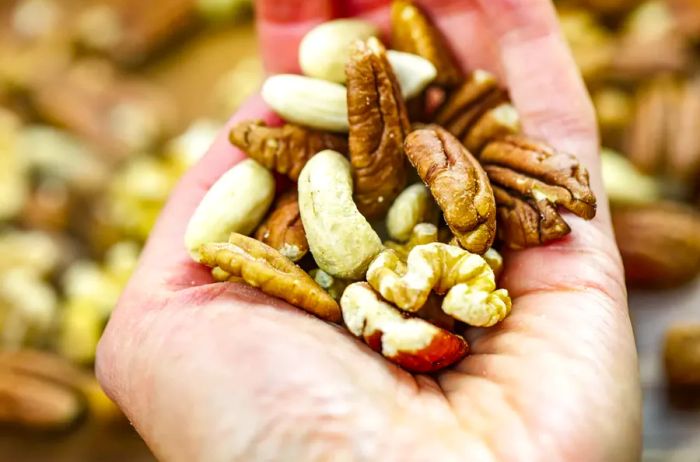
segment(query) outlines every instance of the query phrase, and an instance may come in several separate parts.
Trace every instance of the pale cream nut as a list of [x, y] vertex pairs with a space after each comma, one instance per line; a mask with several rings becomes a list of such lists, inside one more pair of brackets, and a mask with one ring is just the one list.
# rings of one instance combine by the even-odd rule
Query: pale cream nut
[[383, 248], [380, 238], [357, 208], [353, 200], [353, 186], [349, 161], [342, 155], [332, 150], [325, 150], [312, 157], [307, 163], [301, 172], [298, 183], [300, 213], [311, 252], [318, 266], [328, 274], [343, 279], [357, 280], [362, 279], [370, 262]]
[[486, 327], [494, 325], [502, 320], [510, 313], [511, 301], [506, 289], [496, 289], [494, 272], [483, 257], [451, 245], [436, 242], [415, 247], [409, 254], [405, 264], [393, 250], [384, 250], [371, 264], [367, 273], [367, 281], [386, 299], [406, 311], [415, 312], [423, 306], [432, 290], [439, 294], [446, 294], [442, 307], [443, 311], [453, 317], [470, 325]]
[[249, 235], [262, 220], [274, 199], [275, 191], [275, 182], [271, 173], [254, 160], [247, 159], [240, 162], [221, 176], [206, 194], [190, 219], [185, 235], [185, 245], [194, 260], [199, 261], [199, 249], [201, 245], [213, 242], [226, 242], [232, 232]]
[[307, 76], [339, 83], [345, 83], [346, 78], [345, 71], [345, 66], [349, 58], [350, 45], [357, 40], [365, 40], [373, 36], [379, 36], [379, 29], [368, 21], [356, 19], [338, 19], [323, 23], [310, 30], [304, 37], [299, 46], [299, 63], [303, 73]]
[[347, 104], [346, 98], [347, 92], [343, 85], [325, 80], [292, 74], [281, 74], [268, 77], [263, 85], [261, 93], [264, 101], [278, 114], [287, 121], [313, 128], [335, 132], [345, 132], [349, 131]]
[[410, 238], [415, 226], [421, 223], [431, 223], [436, 224], [438, 217], [438, 209], [428, 188], [423, 183], [417, 183], [408, 187], [397, 197], [388, 211], [386, 223], [388, 232], [391, 239], [400, 242], [405, 242]]

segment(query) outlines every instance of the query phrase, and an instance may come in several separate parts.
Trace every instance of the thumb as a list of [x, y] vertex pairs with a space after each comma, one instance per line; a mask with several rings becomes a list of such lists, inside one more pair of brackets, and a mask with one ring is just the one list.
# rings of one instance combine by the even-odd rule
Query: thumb
[[298, 46], [305, 33], [315, 26], [336, 16], [335, 4], [334, 0], [256, 0], [256, 13], [257, 27], [264, 67], [268, 73], [298, 72]]

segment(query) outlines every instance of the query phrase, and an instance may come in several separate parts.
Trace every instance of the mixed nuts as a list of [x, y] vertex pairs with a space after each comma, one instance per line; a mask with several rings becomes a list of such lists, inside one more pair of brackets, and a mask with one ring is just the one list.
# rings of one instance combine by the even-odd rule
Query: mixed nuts
[[[490, 327], [505, 319], [513, 306], [507, 291], [496, 284], [503, 261], [494, 247], [520, 248], [544, 244], [571, 232], [558, 207], [590, 220], [596, 213], [596, 201], [588, 183], [588, 174], [574, 157], [521, 134], [518, 114], [493, 75], [478, 69], [465, 77], [430, 20], [411, 1], [395, 0], [392, 9], [392, 38], [397, 51], [385, 49], [371, 23], [345, 19], [321, 24], [303, 39], [300, 51], [301, 68], [307, 75], [275, 75], [263, 85], [262, 98], [286, 121], [281, 127], [269, 127], [259, 121], [244, 121], [231, 128], [230, 141], [251, 156], [224, 174], [211, 188], [190, 221], [184, 241], [195, 260], [212, 268], [214, 280], [244, 282], [333, 323], [343, 321], [350, 331], [388, 359], [412, 372], [433, 372], [459, 361], [469, 350], [467, 342], [458, 332], [464, 325]], [[409, 97], [423, 106], [430, 86], [446, 93], [445, 102], [423, 124], [412, 127], [406, 101]], [[295, 184], [277, 191], [270, 171], [287, 176]], [[417, 175], [422, 182], [407, 185]], [[391, 240], [381, 241], [386, 229]]]

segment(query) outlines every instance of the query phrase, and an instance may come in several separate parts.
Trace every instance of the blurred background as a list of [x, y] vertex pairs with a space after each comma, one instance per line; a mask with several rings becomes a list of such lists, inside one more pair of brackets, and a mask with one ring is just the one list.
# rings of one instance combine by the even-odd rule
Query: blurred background
[[[0, 11], [0, 459], [18, 461], [149, 461], [154, 459], [115, 406], [101, 392], [91, 372], [96, 343], [165, 199], [181, 174], [202, 155], [227, 117], [260, 85], [263, 76], [252, 21], [251, 0], [1, 0]], [[603, 136], [604, 174], [613, 207], [615, 227], [625, 262], [645, 396], [645, 461], [700, 462], [700, 227], [700, 0], [574, 0], [557, 2], [561, 23], [594, 99]]]

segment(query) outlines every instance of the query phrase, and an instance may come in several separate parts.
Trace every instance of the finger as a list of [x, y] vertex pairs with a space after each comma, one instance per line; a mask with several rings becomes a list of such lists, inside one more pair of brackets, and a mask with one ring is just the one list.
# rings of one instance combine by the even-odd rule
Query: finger
[[499, 45], [505, 80], [510, 90], [513, 100], [523, 119], [525, 130], [529, 133], [547, 140], [563, 150], [574, 151], [591, 170], [598, 172], [597, 131], [593, 107], [570, 51], [559, 29], [554, 7], [550, 0], [478, 0], [492, 34]]
[[[228, 136], [229, 129], [237, 122], [248, 119], [262, 119], [269, 123], [276, 123], [280, 120], [270, 111], [260, 97], [256, 95], [247, 102], [227, 123], [205, 155], [190, 171], [186, 173], [172, 193], [157, 222], [151, 233], [137, 270], [138, 276], [131, 279], [139, 282], [139, 286], [162, 287], [167, 289], [210, 282], [210, 278], [205, 268], [193, 262], [184, 246], [184, 235], [189, 219], [213, 183], [225, 172], [245, 157], [244, 153], [229, 143]], [[150, 284], [143, 284], [143, 278], [159, 278]]]
[[267, 72], [272, 73], [299, 72], [298, 55], [297, 50], [301, 39], [307, 31], [320, 23], [331, 19], [336, 16], [335, 2], [331, 0], [257, 0], [256, 5], [256, 11], [257, 27], [261, 48], [263, 63]]

